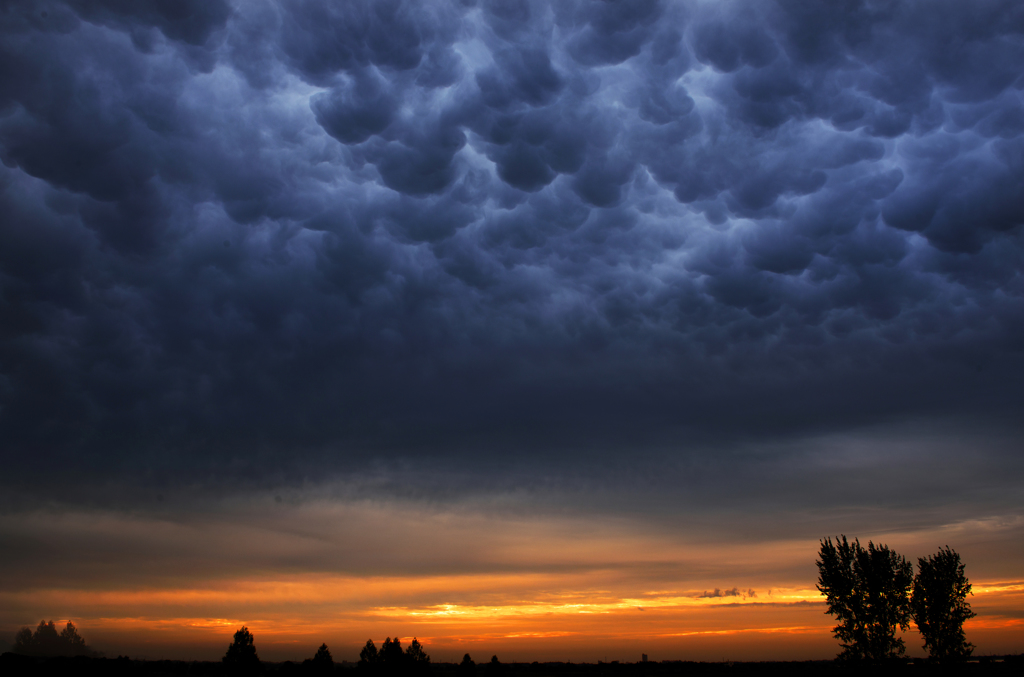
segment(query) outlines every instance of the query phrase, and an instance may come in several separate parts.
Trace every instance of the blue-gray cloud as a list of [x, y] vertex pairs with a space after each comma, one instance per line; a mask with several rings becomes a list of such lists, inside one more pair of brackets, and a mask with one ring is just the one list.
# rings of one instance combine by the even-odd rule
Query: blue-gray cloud
[[580, 449], [659, 449], [679, 429], [699, 440], [806, 431], [911, 417], [1019, 410], [1024, 324], [1021, 224], [1024, 220], [1024, 11], [1017, 2], [770, 3], [449, 1], [96, 2], [7, 2], [0, 15], [0, 422], [5, 464], [25, 477], [88, 472], [184, 478], [200, 473], [281, 473], [319, 463], [344, 471], [378, 455], [579, 458]]

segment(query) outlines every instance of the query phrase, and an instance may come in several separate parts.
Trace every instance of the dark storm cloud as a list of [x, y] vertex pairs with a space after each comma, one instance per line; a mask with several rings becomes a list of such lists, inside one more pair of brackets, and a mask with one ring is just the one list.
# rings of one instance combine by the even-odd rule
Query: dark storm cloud
[[528, 457], [573, 464], [585, 454], [663, 448], [682, 431], [692, 443], [766, 433], [794, 434], [906, 417], [1018, 410], [1024, 328], [1021, 225], [1024, 220], [1024, 10], [1015, 2], [772, 3], [598, 2], [110, 2], [13, 2], [0, 11], [0, 425], [7, 466], [39, 481], [52, 471], [119, 474], [170, 482], [212, 473], [270, 478], [365, 468], [369, 458], [403, 456], [471, 462]]

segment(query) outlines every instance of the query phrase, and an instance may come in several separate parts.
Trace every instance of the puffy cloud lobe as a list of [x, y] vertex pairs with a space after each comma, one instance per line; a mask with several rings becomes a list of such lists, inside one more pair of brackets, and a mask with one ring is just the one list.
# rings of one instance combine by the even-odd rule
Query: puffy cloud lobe
[[760, 68], [768, 65], [776, 58], [778, 51], [771, 37], [759, 27], [748, 23], [750, 17], [741, 15], [740, 17], [729, 17], [728, 25], [721, 20], [712, 20], [693, 26], [692, 44], [695, 54], [700, 61], [711, 65], [720, 72], [730, 73], [745, 65], [755, 68]]
[[[920, 232], [942, 251], [977, 253], [995, 234], [1019, 227], [1024, 221], [1024, 178], [1021, 174], [1023, 146], [1019, 138], [1011, 141], [999, 140], [957, 155], [940, 163], [924, 148], [928, 142], [908, 144], [907, 153], [909, 161], [916, 165], [915, 180], [886, 200], [883, 214], [887, 223], [897, 228]], [[926, 172], [932, 172], [926, 181]]]
[[375, 72], [360, 71], [353, 77], [353, 82], [333, 89], [328, 93], [318, 94], [311, 98], [310, 105], [316, 116], [317, 122], [333, 137], [344, 143], [350, 144], [363, 142], [373, 135], [380, 134], [391, 124], [397, 103], [396, 99], [387, 91], [387, 86]]
[[267, 463], [277, 468], [315, 457], [343, 466], [369, 445], [407, 454], [473, 447], [472, 439], [503, 439], [516, 454], [573, 435], [623, 439], [682, 424], [709, 430], [760, 430], [946, 406], [983, 407], [988, 397], [1015, 405], [1009, 384], [1019, 375], [1024, 118], [1019, 71], [1024, 20], [1017, 3], [743, 4], [668, 2], [268, 2], [256, 3], [9, 3], [0, 15], [0, 147], [3, 214], [0, 238], [2, 432], [19, 454], [55, 448], [67, 463], [135, 471], [150, 464], [235, 468]]
[[317, 82], [329, 82], [338, 72], [369, 65], [401, 71], [417, 67], [423, 58], [423, 43], [433, 30], [439, 27], [439, 18], [431, 15], [431, 9], [398, 0], [379, 2], [362, 1], [341, 3], [323, 3], [312, 0], [295, 0], [278, 4], [278, 10], [282, 15], [279, 44], [289, 62], [307, 78]]
[[[184, 0], [180, 2], [170, 2], [166, 0], [143, 0], [136, 2], [121, 0], [70, 0], [67, 4], [86, 21], [113, 26], [130, 32], [138, 46], [141, 41], [137, 34], [149, 28], [157, 29], [169, 39], [183, 42], [192, 45], [201, 45], [208, 41], [213, 33], [223, 28], [231, 12], [230, 5], [222, 0], [205, 1], [199, 0]], [[44, 8], [39, 14], [47, 13]]]
[[568, 40], [568, 51], [578, 63], [590, 66], [620, 63], [639, 54], [646, 43], [650, 41], [655, 23], [662, 18], [662, 3], [657, 0], [640, 0], [630, 3], [613, 3], [588, 1], [560, 4], [554, 11], [562, 13], [561, 23], [579, 27]]

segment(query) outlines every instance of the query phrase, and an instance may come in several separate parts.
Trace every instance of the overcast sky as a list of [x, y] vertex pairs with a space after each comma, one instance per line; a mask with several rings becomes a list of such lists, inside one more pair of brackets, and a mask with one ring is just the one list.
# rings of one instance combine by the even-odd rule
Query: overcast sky
[[[1020, 532], [1024, 493], [1021, 412], [1024, 401], [1024, 5], [1016, 0], [862, 2], [348, 1], [95, 0], [8, 1], [0, 9], [0, 454], [0, 543], [25, 545], [22, 558], [0, 565], [6, 576], [47, 576], [45, 564], [81, 557], [74, 545], [27, 548], [26, 532], [62, 534], [67, 514], [142, 515], [184, 523], [232, 524], [261, 496], [273, 505], [381, 506], [407, 514], [467, 508], [498, 519], [621, 519], [705, 539], [815, 539], [842, 530], [857, 535], [937, 529], [974, 521]], [[1000, 577], [1020, 576], [1020, 547], [1003, 532], [982, 550]], [[397, 553], [357, 568], [416, 569]], [[316, 557], [286, 567], [323, 569]]]

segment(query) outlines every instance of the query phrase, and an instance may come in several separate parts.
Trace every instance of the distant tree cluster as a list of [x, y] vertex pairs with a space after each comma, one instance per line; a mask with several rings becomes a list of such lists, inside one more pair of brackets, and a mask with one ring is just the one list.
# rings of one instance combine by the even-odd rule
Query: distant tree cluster
[[53, 621], [41, 621], [34, 633], [30, 628], [24, 627], [17, 634], [11, 651], [17, 654], [48, 657], [67, 656], [91, 656], [95, 653], [89, 649], [73, 623], [69, 621], [64, 629], [58, 632]]
[[387, 637], [379, 650], [369, 638], [360, 653], [359, 667], [365, 671], [386, 674], [392, 674], [425, 673], [429, 671], [430, 657], [425, 653], [421, 644], [414, 638], [407, 649], [403, 652], [399, 638], [393, 638]]
[[907, 630], [911, 619], [916, 623], [932, 661], [944, 663], [960, 661], [969, 657], [974, 647], [967, 642], [963, 630], [963, 623], [975, 615], [966, 599], [971, 589], [958, 554], [947, 546], [935, 555], [918, 559], [918, 574], [914, 576], [912, 564], [885, 545], [862, 547], [857, 539], [851, 543], [842, 535], [834, 544], [830, 537], [822, 541], [817, 564], [819, 571], [818, 588], [826, 598], [828, 612], [838, 620], [834, 633], [843, 648], [839, 659], [880, 662], [899, 658], [905, 655], [905, 640], [896, 637], [896, 629]]
[[[429, 673], [430, 657], [424, 651], [420, 642], [415, 637], [408, 648], [403, 651], [399, 638], [387, 637], [379, 651], [372, 640], [368, 640], [361, 652], [358, 666], [362, 671], [385, 677], [393, 675], [424, 674]], [[233, 675], [256, 675], [262, 673], [262, 666], [255, 647], [254, 635], [244, 626], [237, 631], [222, 660], [229, 673]], [[303, 661], [303, 670], [306, 674], [327, 675], [334, 673], [334, 661], [326, 644], [321, 644], [313, 658]]]

